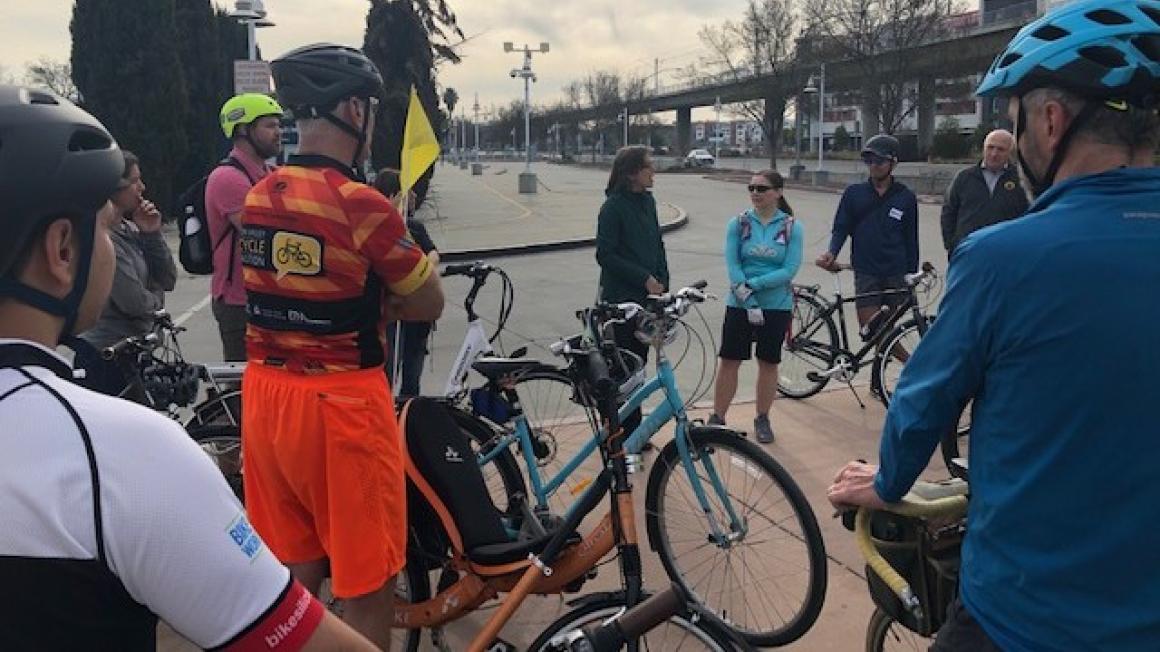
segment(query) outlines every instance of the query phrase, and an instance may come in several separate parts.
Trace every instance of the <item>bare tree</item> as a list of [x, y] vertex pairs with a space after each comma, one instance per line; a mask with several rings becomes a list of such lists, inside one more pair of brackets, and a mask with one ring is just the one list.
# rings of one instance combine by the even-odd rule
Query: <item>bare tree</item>
[[790, 0], [750, 0], [741, 21], [727, 21], [718, 27], [704, 26], [698, 36], [711, 53], [702, 63], [712, 68], [723, 69], [730, 80], [737, 80], [758, 75], [763, 75], [764, 98], [738, 103], [737, 110], [759, 124], [772, 167], [776, 170], [776, 157], [781, 140], [787, 101], [801, 84], [795, 75], [786, 74], [793, 68], [795, 47], [794, 36], [798, 20]]
[[62, 62], [46, 57], [42, 57], [26, 64], [26, 83], [32, 86], [39, 86], [47, 89], [58, 95], [73, 101], [80, 101], [79, 92], [73, 80], [71, 65], [67, 62]]
[[0, 63], [0, 84], [14, 85], [18, 83], [15, 78], [4, 64]]
[[916, 108], [915, 93], [916, 70], [919, 64], [910, 48], [945, 37], [949, 30], [946, 20], [954, 11], [957, 0], [805, 0], [805, 12], [809, 25], [802, 37], [800, 49], [809, 47], [808, 59], [818, 61], [848, 59], [858, 66], [862, 82], [860, 90], [865, 109], [863, 135], [868, 136], [880, 131], [893, 134]]

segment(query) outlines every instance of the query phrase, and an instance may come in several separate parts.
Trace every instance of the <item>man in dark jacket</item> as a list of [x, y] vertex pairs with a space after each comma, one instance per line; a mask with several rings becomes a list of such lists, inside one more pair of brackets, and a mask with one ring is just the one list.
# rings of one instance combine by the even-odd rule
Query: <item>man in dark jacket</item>
[[989, 133], [984, 142], [984, 156], [981, 162], [958, 173], [947, 191], [941, 214], [941, 226], [943, 241], [949, 258], [954, 249], [960, 241], [975, 230], [1020, 216], [1027, 210], [1028, 202], [1024, 189], [1020, 185], [1017, 170], [1008, 160], [1014, 145], [1014, 137], [1006, 130], [998, 129]]
[[855, 273], [855, 291], [859, 296], [855, 301], [860, 325], [864, 325], [883, 307], [906, 299], [902, 294], [881, 294], [893, 290], [905, 289], [904, 274], [916, 272], [918, 267], [918, 211], [916, 194], [891, 176], [898, 159], [899, 143], [893, 136], [883, 134], [871, 138], [863, 148], [862, 157], [870, 172], [868, 181], [849, 186], [844, 192], [835, 215], [829, 247], [816, 261], [817, 266], [833, 271], [837, 270], [836, 258], [848, 236], [852, 241], [851, 264]]
[[[650, 294], [662, 294], [669, 285], [669, 272], [654, 198], [649, 190], [652, 186], [655, 173], [651, 157], [644, 146], [631, 146], [620, 149], [615, 158], [606, 191], [606, 199], [600, 210], [598, 221], [596, 258], [600, 268], [600, 299], [610, 302], [642, 302]], [[615, 338], [619, 347], [635, 352], [643, 360], [647, 359], [649, 347], [634, 336], [637, 325], [635, 321], [615, 326]], [[638, 411], [623, 422], [625, 431], [631, 433], [641, 419]]]

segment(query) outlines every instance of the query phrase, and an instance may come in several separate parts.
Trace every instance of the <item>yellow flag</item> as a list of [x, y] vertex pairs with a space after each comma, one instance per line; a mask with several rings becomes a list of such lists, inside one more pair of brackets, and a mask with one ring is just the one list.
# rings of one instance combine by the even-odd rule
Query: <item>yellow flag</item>
[[416, 89], [412, 86], [408, 111], [406, 118], [401, 157], [400, 184], [402, 193], [406, 193], [438, 158], [440, 153], [440, 147], [430, 122], [427, 117], [420, 102]]

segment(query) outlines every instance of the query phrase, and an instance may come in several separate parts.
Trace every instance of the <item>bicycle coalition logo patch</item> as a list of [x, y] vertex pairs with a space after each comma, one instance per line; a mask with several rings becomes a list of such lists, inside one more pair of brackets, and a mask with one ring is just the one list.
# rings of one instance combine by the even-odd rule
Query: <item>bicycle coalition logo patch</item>
[[227, 528], [227, 534], [234, 543], [251, 561], [259, 555], [263, 547], [263, 542], [249, 522], [244, 513], [239, 513]]
[[286, 231], [278, 231], [273, 234], [272, 244], [274, 269], [278, 272], [280, 277], [290, 274], [313, 276], [320, 274], [322, 270], [322, 244], [320, 240], [314, 237]]
[[1008, 191], [1012, 191], [1015, 189], [1016, 185], [1015, 181], [1009, 180], [1004, 183], [1004, 188]]

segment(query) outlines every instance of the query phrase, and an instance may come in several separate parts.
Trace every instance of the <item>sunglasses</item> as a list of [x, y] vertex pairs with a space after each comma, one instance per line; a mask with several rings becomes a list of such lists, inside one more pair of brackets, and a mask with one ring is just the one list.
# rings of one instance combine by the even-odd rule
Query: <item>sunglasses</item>
[[775, 189], [771, 186], [767, 185], [758, 185], [752, 184], [747, 186], [748, 191], [751, 193], [763, 193]]
[[868, 165], [881, 165], [889, 162], [892, 160], [875, 154], [866, 154], [861, 157], [863, 162]]

